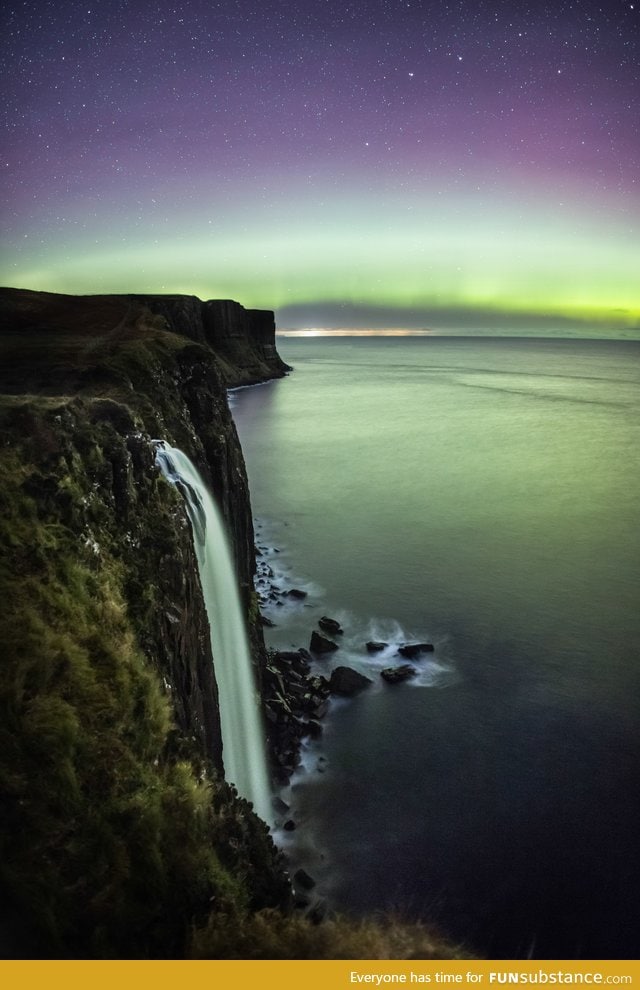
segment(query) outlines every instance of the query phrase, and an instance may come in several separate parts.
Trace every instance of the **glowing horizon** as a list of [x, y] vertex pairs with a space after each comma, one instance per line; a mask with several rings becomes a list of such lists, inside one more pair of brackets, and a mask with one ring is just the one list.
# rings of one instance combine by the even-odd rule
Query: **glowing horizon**
[[418, 330], [391, 328], [376, 329], [368, 328], [324, 328], [290, 329], [283, 328], [276, 331], [277, 336], [290, 337], [358, 336], [428, 336], [437, 332], [430, 330]]
[[[241, 1], [220, 20], [202, 0], [187, 0], [188, 18], [179, 19], [175, 9], [142, 12], [125, 25], [108, 9], [87, 10], [78, 24], [69, 0], [62, 0], [55, 13], [44, 9], [35, 28], [27, 13], [12, 12], [4, 42], [8, 64], [7, 131], [0, 282], [20, 288], [73, 293], [181, 293], [236, 300], [248, 308], [275, 309], [278, 321], [303, 326], [342, 324], [341, 307], [359, 327], [371, 327], [370, 311], [385, 310], [388, 326], [484, 326], [493, 319], [532, 327], [555, 321], [620, 333], [640, 327], [640, 164], [634, 103], [637, 81], [629, 43], [639, 35], [634, 8], [610, 12], [596, 6], [579, 23], [569, 8], [549, 11], [465, 13], [439, 4], [409, 5], [394, 13], [380, 0], [369, 0], [356, 20], [335, 1], [296, 8], [290, 22], [266, 7], [257, 27], [252, 9]], [[33, 52], [40, 44], [42, 70], [34, 81]], [[313, 20], [315, 33], [302, 29], [295, 17]], [[197, 36], [187, 33], [186, 20], [198, 25]], [[74, 62], [59, 53], [73, 47]]]

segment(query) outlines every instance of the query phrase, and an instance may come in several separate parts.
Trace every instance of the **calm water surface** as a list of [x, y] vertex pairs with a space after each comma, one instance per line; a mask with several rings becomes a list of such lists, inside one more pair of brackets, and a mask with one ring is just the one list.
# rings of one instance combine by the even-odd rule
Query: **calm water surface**
[[[234, 413], [244, 448], [261, 539], [281, 551], [272, 560], [310, 594], [305, 604], [279, 613], [269, 640], [278, 647], [306, 645], [319, 615], [336, 615], [346, 628], [340, 650], [325, 667], [353, 664], [376, 682], [365, 694], [334, 706], [320, 748], [311, 748], [290, 796], [306, 863], [333, 904], [355, 913], [387, 907], [432, 920], [485, 956], [637, 957], [640, 938], [638, 820], [640, 749], [640, 464], [640, 342], [448, 338], [280, 339], [279, 351], [296, 369], [287, 379], [232, 394]], [[428, 638], [437, 646], [414, 684], [391, 687], [381, 684], [379, 667], [392, 664], [399, 641]], [[391, 643], [381, 660], [370, 661], [362, 646], [371, 637]]]

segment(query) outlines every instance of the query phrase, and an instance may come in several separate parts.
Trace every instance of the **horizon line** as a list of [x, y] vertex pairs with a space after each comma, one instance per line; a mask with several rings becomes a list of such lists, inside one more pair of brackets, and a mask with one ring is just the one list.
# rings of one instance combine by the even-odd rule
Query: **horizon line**
[[369, 328], [327, 328], [317, 327], [300, 329], [276, 327], [276, 335], [291, 337], [343, 336], [425, 336], [439, 332], [429, 329], [383, 328], [379, 329]]
[[498, 337], [572, 339], [635, 340], [640, 339], [640, 328], [629, 328], [607, 331], [600, 327], [578, 327], [534, 328], [528, 327], [469, 328], [465, 327], [429, 329], [385, 328], [282, 328], [276, 327], [275, 336], [283, 338], [386, 337]]

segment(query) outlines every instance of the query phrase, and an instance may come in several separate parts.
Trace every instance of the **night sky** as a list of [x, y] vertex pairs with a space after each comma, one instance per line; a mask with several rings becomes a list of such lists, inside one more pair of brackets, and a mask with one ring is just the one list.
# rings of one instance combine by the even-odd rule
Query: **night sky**
[[2, 23], [5, 106], [1, 219], [4, 233], [0, 280], [5, 285], [64, 292], [185, 292], [208, 298], [234, 298], [248, 306], [275, 309], [281, 327], [339, 326], [576, 328], [616, 335], [640, 328], [640, 2], [420, 2], [416, 0], [290, 0], [153, 2], [29, 0], [8, 5]]

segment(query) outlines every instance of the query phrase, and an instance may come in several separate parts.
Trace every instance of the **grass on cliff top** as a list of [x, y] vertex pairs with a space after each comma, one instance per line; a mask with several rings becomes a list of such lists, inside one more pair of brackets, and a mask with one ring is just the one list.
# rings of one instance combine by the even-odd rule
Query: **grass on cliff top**
[[127, 382], [129, 365], [135, 370], [149, 364], [151, 357], [149, 345], [175, 351], [195, 344], [189, 338], [169, 332], [163, 317], [152, 313], [140, 303], [129, 303], [116, 297], [102, 300], [98, 297], [92, 304], [78, 300], [83, 305], [59, 306], [37, 320], [28, 314], [22, 321], [14, 315], [15, 326], [10, 323], [0, 335], [0, 391], [12, 394], [76, 395], [81, 392], [90, 393]]

